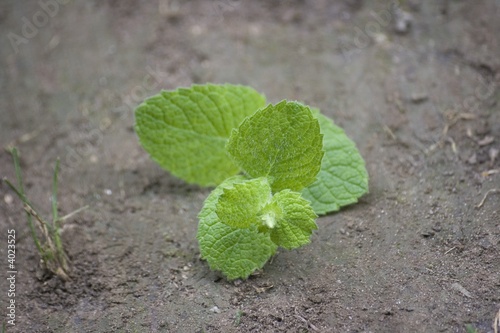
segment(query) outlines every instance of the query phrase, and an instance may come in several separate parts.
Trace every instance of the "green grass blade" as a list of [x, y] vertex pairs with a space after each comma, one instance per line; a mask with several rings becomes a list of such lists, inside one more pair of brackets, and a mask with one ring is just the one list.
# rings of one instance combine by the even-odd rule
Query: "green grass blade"
[[61, 227], [60, 220], [58, 216], [58, 203], [57, 199], [58, 185], [58, 175], [60, 167], [60, 163], [59, 159], [57, 159], [54, 170], [52, 192], [52, 213], [53, 217], [52, 226], [50, 229], [51, 236], [54, 241], [56, 249], [56, 256], [63, 270], [67, 269], [66, 257], [64, 251], [60, 233]]
[[25, 200], [23, 200], [23, 195], [19, 191], [9, 180], [5, 179], [3, 179], [5, 183], [9, 186], [9, 189], [10, 187], [22, 201], [25, 202]]
[[24, 188], [22, 179], [22, 175], [20, 165], [18, 153], [17, 148], [12, 148], [11, 154], [12, 152], [14, 163], [15, 170], [17, 182], [19, 187], [19, 191], [22, 195], [22, 198], [25, 198], [24, 193]]
[[[6, 182], [15, 192], [23, 202], [26, 205], [32, 207], [25, 195], [20, 164], [19, 159], [17, 148], [13, 147], [11, 151], [13, 157], [16, 176], [18, 185], [18, 189], [13, 186], [10, 182], [6, 180]], [[30, 231], [36, 247], [40, 254], [43, 254], [43, 250], [38, 239], [35, 229], [33, 224], [32, 215], [26, 212], [28, 224], [30, 229]]]
[[56, 222], [58, 219], [58, 206], [57, 201], [58, 183], [58, 178], [59, 166], [60, 162], [58, 158], [55, 165], [55, 166], [53, 178], [52, 197], [52, 205], [53, 223], [55, 227]]

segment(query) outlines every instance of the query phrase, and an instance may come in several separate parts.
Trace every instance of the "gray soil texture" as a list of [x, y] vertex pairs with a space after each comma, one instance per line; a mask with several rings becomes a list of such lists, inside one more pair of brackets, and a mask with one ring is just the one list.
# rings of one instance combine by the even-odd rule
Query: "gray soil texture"
[[[0, 177], [15, 180], [12, 158], [6, 147], [18, 146], [28, 196], [44, 216], [50, 217], [52, 172], [56, 159], [60, 157], [59, 209], [62, 216], [88, 204], [89, 208], [66, 220], [61, 234], [72, 265], [72, 280], [65, 282], [39, 269], [40, 259], [31, 238], [21, 202], [3, 182], [0, 186], [0, 311], [3, 323], [8, 321], [7, 230], [16, 229], [15, 327], [7, 323], [7, 332], [384, 332], [498, 332], [494, 325], [500, 307], [500, 0], [373, 1], [353, 0], [332, 1], [320, 0], [247, 1], [239, 0], [72, 1], [54, 0], [28, 1], [2, 0], [0, 8]], [[263, 269], [246, 280], [228, 281], [201, 260], [196, 236], [198, 212], [211, 189], [188, 185], [157, 166], [140, 146], [133, 128], [135, 107], [146, 97], [164, 90], [205, 82], [246, 84], [265, 94], [269, 102], [297, 100], [321, 109], [356, 142], [370, 173], [370, 192], [356, 204], [318, 219], [319, 228], [309, 245], [293, 251], [280, 250]]]

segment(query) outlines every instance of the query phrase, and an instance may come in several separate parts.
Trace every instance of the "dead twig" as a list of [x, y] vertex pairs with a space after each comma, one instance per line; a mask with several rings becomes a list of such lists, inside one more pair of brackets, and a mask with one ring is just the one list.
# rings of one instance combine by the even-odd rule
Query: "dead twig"
[[497, 188], [488, 190], [479, 204], [475, 206], [475, 207], [479, 209], [480, 208], [483, 206], [488, 196], [493, 193], [500, 193], [500, 189], [495, 189]]
[[254, 288], [256, 292], [260, 294], [261, 293], [263, 293], [270, 289], [271, 289], [275, 286], [271, 284], [272, 285], [266, 285], [261, 287], [253, 286], [252, 287]]
[[392, 140], [396, 141], [397, 140], [397, 136], [394, 133], [387, 125], [383, 125], [383, 130], [390, 136]]
[[456, 144], [454, 140], [450, 137], [446, 137], [446, 141], [449, 143], [450, 143], [452, 150], [455, 155], [457, 155], [458, 152]]
[[459, 122], [461, 120], [473, 120], [477, 118], [478, 117], [474, 114], [470, 113], [460, 113], [453, 115], [451, 113], [448, 117], [451, 121], [446, 124], [445, 125], [442, 135], [445, 136], [447, 135], [449, 129]]
[[480, 174], [484, 177], [487, 177], [494, 174], [500, 173], [500, 169], [494, 169], [490, 170], [484, 171]]
[[[433, 151], [437, 148], [442, 146], [445, 142], [449, 142], [454, 153], [454, 154], [458, 154], [458, 150], [455, 142], [452, 138], [448, 136], [448, 131], [457, 123], [461, 120], [473, 120], [477, 118], [476, 114], [469, 113], [465, 113], [453, 114], [453, 112], [446, 117], [450, 120], [444, 126], [440, 137], [437, 141], [423, 152], [427, 155]], [[468, 134], [472, 135], [471, 132]]]
[[454, 247], [453, 247], [446, 251], [444, 254], [445, 255], [454, 250], [455, 248], [456, 250], [456, 246]]

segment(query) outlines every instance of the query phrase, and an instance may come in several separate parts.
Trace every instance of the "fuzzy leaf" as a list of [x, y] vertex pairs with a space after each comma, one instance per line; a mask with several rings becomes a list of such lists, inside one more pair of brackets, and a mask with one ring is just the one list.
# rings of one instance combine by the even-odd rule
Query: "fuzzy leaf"
[[321, 169], [315, 182], [301, 192], [303, 197], [309, 200], [315, 212], [320, 215], [339, 210], [342, 207], [357, 202], [359, 197], [368, 192], [368, 175], [363, 158], [361, 156], [354, 142], [348, 138], [344, 131], [333, 123], [330, 119], [320, 114], [318, 109], [316, 115], [320, 125], [323, 136], [323, 144], [325, 152], [322, 162]]
[[271, 188], [266, 178], [258, 178], [239, 183], [235, 183], [232, 187], [223, 188], [223, 192], [220, 196], [216, 205], [216, 212], [221, 222], [232, 227], [243, 228], [247, 228], [254, 224], [258, 224], [258, 219], [257, 215], [271, 198]]
[[[314, 212], [308, 201], [301, 197], [300, 193], [288, 190], [284, 190], [274, 195], [270, 204], [265, 208], [262, 216], [264, 220], [275, 220], [275, 226], [270, 228], [270, 232], [271, 240], [279, 246], [288, 249], [297, 248], [310, 242], [310, 237], [313, 230], [318, 229], [315, 220], [317, 216]], [[267, 226], [274, 224], [268, 222]]]
[[245, 178], [241, 176], [235, 176], [225, 181], [212, 191], [208, 198], [205, 201], [203, 208], [198, 216], [200, 221], [197, 236], [199, 243], [201, 255], [208, 263], [211, 269], [215, 270], [219, 270], [229, 279], [246, 278], [253, 272], [258, 269], [262, 268], [269, 258], [275, 253], [277, 248], [276, 244], [272, 242], [268, 233], [260, 233], [257, 229], [257, 225], [253, 225], [248, 228], [239, 228], [233, 227], [221, 222], [216, 212], [217, 203], [225, 188], [234, 187], [234, 184], [245, 182]]
[[265, 105], [265, 97], [261, 95], [252, 88], [235, 85], [207, 85], [194, 85], [189, 88], [182, 88], [172, 91], [164, 91], [145, 100], [135, 111], [136, 122], [135, 129], [144, 148], [159, 165], [176, 176], [190, 183], [194, 183], [204, 186], [210, 186], [219, 184], [225, 179], [236, 174], [240, 171], [226, 152], [225, 146], [232, 129], [237, 127], [248, 116]]
[[299, 191], [314, 181], [320, 169], [323, 154], [322, 147], [322, 137], [317, 119], [313, 117], [309, 108], [297, 102], [283, 101], [275, 105], [269, 105], [244, 120], [238, 129], [233, 130], [227, 144], [227, 150], [244, 172], [253, 178], [268, 177], [273, 191], [278, 192], [284, 189]]

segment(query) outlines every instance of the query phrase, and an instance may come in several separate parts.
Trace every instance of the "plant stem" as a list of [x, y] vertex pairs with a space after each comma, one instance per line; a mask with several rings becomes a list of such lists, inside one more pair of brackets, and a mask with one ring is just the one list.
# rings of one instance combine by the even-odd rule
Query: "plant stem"
[[52, 213], [53, 217], [51, 235], [54, 240], [56, 251], [56, 256], [62, 267], [65, 271], [68, 269], [66, 257], [63, 247], [60, 234], [61, 229], [58, 216], [58, 203], [57, 199], [58, 185], [58, 175], [60, 162], [58, 158], [55, 165], [53, 178], [52, 197]]

